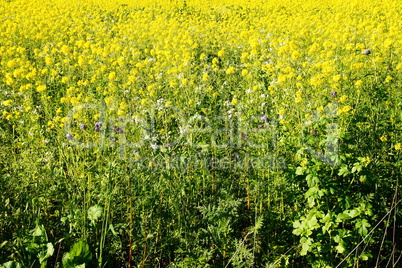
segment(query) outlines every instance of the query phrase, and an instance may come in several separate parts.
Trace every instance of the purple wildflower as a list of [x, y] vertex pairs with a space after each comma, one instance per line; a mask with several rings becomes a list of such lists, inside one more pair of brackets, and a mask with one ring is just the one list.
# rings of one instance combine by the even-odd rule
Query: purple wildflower
[[101, 122], [97, 122], [93, 125], [95, 125], [95, 131], [99, 132], [102, 126], [102, 123]]
[[123, 129], [119, 128], [121, 127], [116, 127], [115, 130], [116, 133], [119, 134], [123, 134], [124, 133]]
[[363, 51], [363, 55], [367, 55], [371, 54], [371, 53], [370, 49], [367, 49]]
[[85, 124], [80, 124], [79, 128], [81, 129], [85, 129], [86, 125], [85, 127]]
[[71, 139], [74, 137], [69, 133], [67, 133], [66, 136], [67, 139]]
[[262, 120], [260, 121], [268, 122], [268, 119], [265, 115], [260, 118]]
[[334, 99], [337, 95], [337, 92], [335, 91], [331, 93], [331, 95]]

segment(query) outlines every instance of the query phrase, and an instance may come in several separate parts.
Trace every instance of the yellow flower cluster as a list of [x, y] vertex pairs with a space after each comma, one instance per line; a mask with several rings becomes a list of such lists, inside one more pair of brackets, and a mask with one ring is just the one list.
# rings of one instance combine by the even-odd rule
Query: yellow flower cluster
[[[281, 115], [282, 122], [291, 122], [295, 109], [309, 114], [319, 107], [325, 107], [332, 101], [331, 92], [342, 105], [337, 114], [347, 116], [353, 109], [353, 102], [363, 89], [378, 81], [387, 84], [392, 90], [402, 69], [402, 34], [400, 28], [402, 9], [397, 0], [381, 1], [357, 0], [348, 1], [338, 0], [298, 0], [248, 1], [244, 0], [130, 1], [85, 0], [81, 1], [42, 0], [22, 0], [8, 1], [0, 0], [0, 67], [0, 79], [1, 115], [8, 120], [23, 116], [34, 120], [43, 116], [49, 126], [61, 126], [60, 119], [78, 105], [86, 103], [104, 104], [108, 116], [123, 117], [134, 116], [163, 98], [173, 105], [189, 110], [212, 111], [210, 100], [229, 102], [263, 113], [268, 99], [273, 103], [273, 114]], [[95, 120], [90, 113], [80, 113], [73, 117], [78, 122]], [[39, 105], [42, 113], [33, 113]], [[386, 70], [382, 75], [378, 70]]]

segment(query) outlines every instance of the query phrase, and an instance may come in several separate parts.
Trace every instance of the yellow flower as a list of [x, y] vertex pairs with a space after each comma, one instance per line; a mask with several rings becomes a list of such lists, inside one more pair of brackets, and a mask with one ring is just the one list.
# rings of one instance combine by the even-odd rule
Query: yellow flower
[[61, 81], [63, 84], [67, 84], [69, 81], [69, 77], [62, 77]]
[[84, 56], [79, 56], [78, 59], [78, 65], [82, 67], [84, 67], [85, 66], [87, 62]]
[[41, 93], [45, 91], [46, 89], [46, 85], [39, 85], [39, 87], [38, 85], [36, 89], [37, 91], [37, 92]]
[[347, 95], [342, 95], [339, 100], [340, 103], [342, 103], [346, 102], [347, 98]]
[[153, 160], [149, 161], [148, 167], [151, 168], [155, 167], [157, 165], [152, 161]]
[[226, 54], [224, 50], [220, 50], [218, 53], [218, 57], [224, 57], [225, 53]]
[[368, 157], [363, 157], [362, 159], [361, 157], [361, 162], [368, 165], [371, 161], [372, 160]]
[[383, 142], [388, 141], [388, 139], [386, 135], [384, 135], [380, 137], [380, 140]]
[[234, 67], [230, 67], [226, 70], [226, 74], [229, 75], [234, 73], [235, 72], [235, 68]]
[[396, 143], [398, 144], [395, 144], [394, 148], [397, 150], [401, 150], [402, 148], [402, 144], [400, 143]]
[[333, 76], [333, 81], [336, 82], [341, 81], [339, 80], [343, 77], [342, 76], [338, 74], [338, 75]]
[[50, 57], [51, 56], [47, 56], [46, 55], [45, 60], [46, 65], [52, 65], [54, 62], [54, 58]]
[[69, 118], [68, 117], [64, 117], [59, 120], [64, 123], [68, 121]]
[[389, 76], [387, 76], [385, 80], [386, 84], [387, 83], [393, 80], [393, 77]]
[[355, 82], [355, 86], [358, 87], [362, 86], [363, 85], [363, 81], [362, 80], [358, 80]]
[[10, 100], [6, 100], [1, 103], [5, 106], [10, 106], [13, 102], [13, 100], [9, 99]]
[[70, 47], [66, 46], [68, 45], [63, 45], [61, 49], [61, 52], [66, 55], [70, 54], [71, 50]]
[[110, 72], [108, 77], [110, 81], [114, 81], [116, 78], [117, 77], [116, 72], [112, 71], [113, 72]]
[[346, 114], [353, 109], [351, 106], [347, 105], [345, 106], [344, 106], [338, 110], [338, 115], [342, 115], [340, 114], [344, 113]]

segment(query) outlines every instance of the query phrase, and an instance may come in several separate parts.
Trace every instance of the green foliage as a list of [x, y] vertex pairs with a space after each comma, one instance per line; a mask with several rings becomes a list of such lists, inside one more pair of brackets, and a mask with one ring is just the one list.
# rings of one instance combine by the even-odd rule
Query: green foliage
[[91, 261], [92, 257], [92, 253], [90, 251], [89, 246], [85, 241], [81, 240], [80, 240], [75, 243], [74, 243], [69, 252], [64, 253], [63, 257], [62, 258], [62, 267], [65, 268], [82, 268], [86, 267], [86, 264]]
[[[327, 40], [334, 28], [311, 27], [289, 34], [296, 22], [267, 27], [265, 23], [276, 17], [292, 20], [300, 8], [279, 7], [273, 11], [231, 5], [207, 10], [192, 6], [185, 1], [175, 1], [181, 3], [178, 8], [164, 9], [159, 6], [131, 9], [124, 5], [107, 11], [95, 5], [76, 9], [80, 19], [60, 16], [70, 24], [63, 25], [61, 40], [54, 40], [39, 29], [47, 23], [39, 23], [35, 33], [19, 34], [25, 27], [11, 21], [16, 17], [28, 18], [24, 12], [0, 17], [14, 34], [0, 34], [0, 268], [89, 267], [301, 267], [371, 267], [393, 260], [401, 251], [402, 216], [400, 206], [402, 163], [402, 111], [400, 48], [382, 47], [383, 40], [394, 39], [399, 26], [388, 27], [379, 7], [363, 9], [356, 21], [346, 23], [343, 18], [354, 18], [360, 4], [350, 5], [349, 16], [339, 13], [334, 20], [345, 28], [337, 32], [339, 40]], [[328, 26], [322, 12], [325, 8], [308, 7], [302, 11]], [[360, 47], [378, 41], [371, 53], [358, 51]], [[159, 25], [166, 37], [151, 32]], [[379, 28], [364, 32], [366, 27], [377, 23]], [[50, 10], [51, 18], [59, 18], [56, 10]], [[232, 26], [238, 17], [243, 25]]]
[[20, 264], [21, 263], [10, 261], [9, 262], [1, 264], [0, 265], [1, 268], [20, 268], [24, 267]]
[[15, 249], [15, 255], [19, 262], [10, 261], [3, 264], [2, 263], [2, 267], [38, 267], [42, 268], [47, 267], [47, 259], [52, 256], [54, 252], [54, 248], [52, 243], [48, 242], [48, 238], [44, 226], [37, 224], [35, 228], [29, 232], [27, 236], [22, 239], [18, 238]]

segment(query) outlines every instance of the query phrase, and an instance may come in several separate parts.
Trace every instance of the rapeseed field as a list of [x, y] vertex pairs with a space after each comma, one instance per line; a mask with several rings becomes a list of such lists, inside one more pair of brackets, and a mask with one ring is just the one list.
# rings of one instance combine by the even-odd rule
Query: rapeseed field
[[401, 265], [402, 235], [400, 180], [402, 173], [402, 7], [397, 0], [372, 1], [362, 0], [274, 0], [270, 1], [222, 0], [111, 1], [101, 0], [0, 0], [0, 267], [358, 267], [397, 267]]

